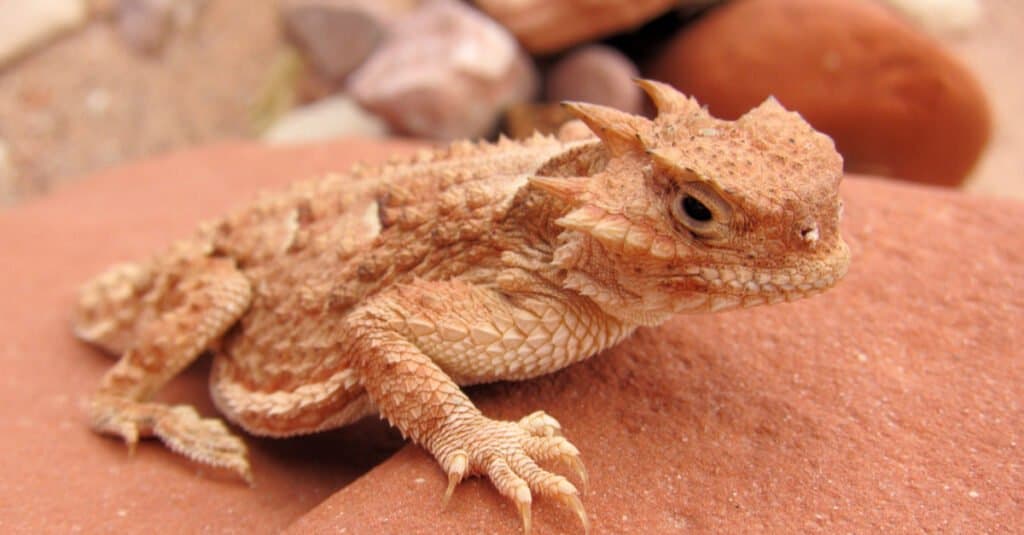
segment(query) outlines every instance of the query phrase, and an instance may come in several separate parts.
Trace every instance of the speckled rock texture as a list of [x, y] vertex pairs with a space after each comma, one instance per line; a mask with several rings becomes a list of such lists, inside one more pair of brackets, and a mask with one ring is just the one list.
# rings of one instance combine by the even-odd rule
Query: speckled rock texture
[[[644, 329], [617, 348], [556, 374], [528, 382], [477, 387], [469, 391], [487, 415], [511, 419], [543, 408], [563, 423], [568, 437], [580, 447], [592, 480], [584, 500], [597, 533], [763, 532], [1009, 532], [1024, 523], [1024, 472], [1019, 453], [1024, 434], [1024, 367], [1021, 362], [1024, 316], [1024, 204], [853, 176], [842, 185], [846, 206], [845, 233], [855, 256], [849, 275], [835, 290], [803, 302], [706, 316], [680, 316], [659, 329]], [[96, 532], [391, 533], [520, 533], [516, 510], [483, 481], [472, 480], [460, 486], [447, 510], [440, 507], [446, 480], [431, 458], [412, 445], [352, 482], [401, 443], [373, 419], [352, 428], [299, 439], [266, 440], [247, 437], [257, 481], [254, 488], [187, 461], [154, 444], [142, 443], [133, 457], [118, 442], [88, 432], [81, 405], [111, 360], [72, 338], [67, 321], [76, 285], [112, 262], [144, 256], [261, 189], [415, 147], [407, 144], [342, 141], [330, 144], [272, 149], [235, 143], [151, 160], [106, 172], [0, 214], [0, 370], [0, 532]], [[161, 397], [193, 403], [205, 414], [215, 414], [205, 390], [207, 366], [200, 364], [175, 383]], [[579, 532], [570, 513], [541, 498], [534, 506], [535, 533]]]
[[716, 8], [677, 35], [647, 68], [647, 75], [670, 83], [707, 104], [713, 114], [734, 119], [773, 93], [786, 107], [797, 110], [817, 128], [831, 135], [845, 158], [847, 170], [901, 178], [940, 185], [957, 185], [963, 182], [979, 158], [990, 136], [991, 120], [986, 96], [972, 74], [932, 39], [880, 3], [857, 0], [734, 0]]

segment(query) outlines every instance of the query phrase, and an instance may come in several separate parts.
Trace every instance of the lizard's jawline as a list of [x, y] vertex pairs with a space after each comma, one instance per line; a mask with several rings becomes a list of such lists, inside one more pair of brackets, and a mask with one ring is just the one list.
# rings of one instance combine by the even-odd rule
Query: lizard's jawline
[[679, 280], [695, 281], [704, 287], [676, 301], [674, 305], [676, 313], [716, 312], [740, 307], [749, 308], [760, 305], [794, 301], [820, 293], [835, 285], [846, 274], [849, 260], [847, 255], [837, 255], [827, 270], [822, 273], [807, 274], [794, 270], [757, 271], [747, 268], [723, 267], [694, 269]]
[[678, 300], [674, 303], [676, 313], [699, 313], [718, 312], [738, 308], [750, 308], [761, 305], [795, 301], [821, 293], [835, 284], [836, 280], [822, 279], [804, 290], [805, 284], [790, 291], [780, 291], [744, 294], [729, 293], [723, 289], [723, 293], [696, 293]]

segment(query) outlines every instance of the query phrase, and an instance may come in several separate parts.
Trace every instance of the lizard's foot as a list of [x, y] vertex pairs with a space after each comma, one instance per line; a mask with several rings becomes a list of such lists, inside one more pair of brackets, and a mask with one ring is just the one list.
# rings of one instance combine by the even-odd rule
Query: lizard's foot
[[92, 428], [98, 432], [121, 437], [133, 452], [140, 437], [156, 436], [170, 449], [195, 461], [232, 471], [252, 485], [253, 479], [247, 458], [245, 443], [230, 432], [220, 419], [201, 418], [192, 407], [183, 405], [171, 406], [155, 403], [145, 403], [106, 396], [98, 396], [91, 402], [90, 413]]
[[589, 533], [589, 522], [576, 487], [564, 477], [547, 471], [538, 466], [537, 462], [556, 460], [573, 466], [585, 484], [586, 476], [579, 458], [579, 450], [560, 434], [560, 426], [556, 420], [542, 411], [538, 411], [516, 422], [500, 421], [482, 418], [453, 434], [452, 439], [437, 448], [437, 458], [448, 475], [449, 481], [444, 500], [446, 504], [456, 485], [468, 474], [486, 474], [500, 493], [513, 501], [520, 512], [525, 534], [531, 530], [531, 507], [533, 494], [556, 498], [575, 512], [582, 523], [585, 531]]

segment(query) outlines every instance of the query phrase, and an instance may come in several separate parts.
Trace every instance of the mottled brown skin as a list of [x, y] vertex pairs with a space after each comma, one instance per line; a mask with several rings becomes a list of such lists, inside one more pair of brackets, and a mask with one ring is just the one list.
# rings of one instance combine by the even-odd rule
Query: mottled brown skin
[[203, 419], [190, 407], [151, 403], [152, 394], [207, 349], [215, 355], [210, 387], [217, 406], [231, 420], [257, 435], [286, 436], [334, 428], [376, 412], [432, 453], [450, 478], [446, 500], [458, 482], [468, 475], [486, 475], [519, 509], [528, 532], [533, 493], [560, 499], [588, 524], [576, 487], [565, 478], [539, 468], [538, 461], [562, 460], [585, 478], [578, 450], [562, 436], [559, 422], [540, 411], [515, 422], [494, 421], [481, 414], [458, 386], [500, 380], [522, 380], [555, 371], [619, 342], [640, 325], [656, 325], [677, 312], [709, 311], [795, 299], [831, 287], [845, 272], [850, 255], [838, 232], [841, 161], [830, 140], [771, 99], [736, 122], [715, 120], [691, 100], [658, 82], [640, 81], [660, 112], [654, 121], [593, 105], [572, 103], [566, 105], [597, 137], [572, 134], [491, 145], [462, 143], [414, 158], [302, 183], [262, 199], [209, 225], [147, 262], [117, 266], [84, 286], [75, 315], [76, 334], [121, 356], [104, 378], [89, 408], [94, 430], [122, 437], [132, 448], [140, 436], [153, 436], [193, 460], [228, 468], [251, 480], [244, 444], [217, 419]]

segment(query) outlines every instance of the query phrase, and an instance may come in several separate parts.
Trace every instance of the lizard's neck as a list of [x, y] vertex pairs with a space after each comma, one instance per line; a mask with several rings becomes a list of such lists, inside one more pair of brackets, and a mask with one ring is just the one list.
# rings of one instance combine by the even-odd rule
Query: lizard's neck
[[[570, 203], [529, 183], [521, 191], [515, 203], [516, 207], [513, 224], [529, 230], [524, 235], [540, 239], [531, 243], [524, 243], [518, 253], [509, 256], [520, 260], [531, 258], [535, 261], [528, 267], [532, 272], [554, 287], [592, 302], [607, 316], [629, 329], [642, 325], [653, 325], [664, 321], [671, 313], [670, 306], [650, 302], [652, 296], [640, 296], [629, 290], [629, 285], [620, 280], [615, 257], [589, 236], [563, 228], [554, 222], [574, 208]], [[605, 169], [609, 155], [599, 141], [573, 146], [548, 160], [537, 169], [534, 175], [548, 177], [589, 177]]]

